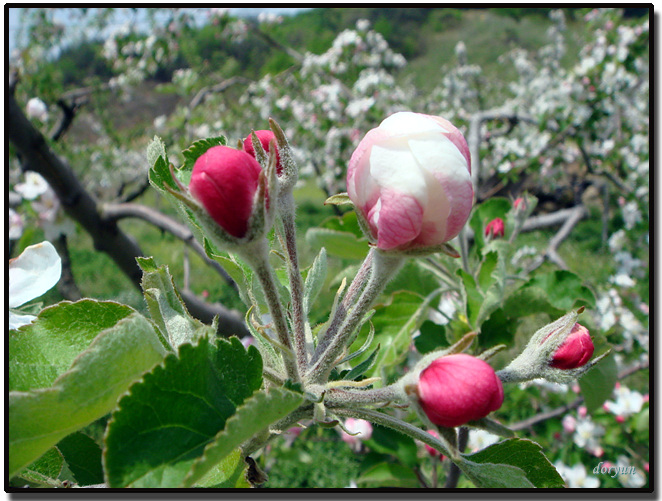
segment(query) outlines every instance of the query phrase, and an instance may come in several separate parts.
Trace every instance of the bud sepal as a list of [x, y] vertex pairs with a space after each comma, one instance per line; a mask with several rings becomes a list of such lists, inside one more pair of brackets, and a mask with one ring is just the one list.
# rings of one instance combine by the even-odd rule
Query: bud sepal
[[[578, 315], [584, 311], [583, 307], [576, 311], [572, 311], [562, 317], [538, 330], [531, 338], [522, 353], [505, 368], [496, 373], [503, 382], [523, 382], [538, 378], [543, 378], [555, 383], [568, 383], [577, 379], [583, 375], [608, 354], [610, 350], [590, 360], [593, 350], [593, 344], [588, 336], [588, 331], [582, 326], [576, 322]], [[582, 336], [581, 341], [575, 340], [575, 336]], [[573, 349], [580, 352], [572, 353]]]

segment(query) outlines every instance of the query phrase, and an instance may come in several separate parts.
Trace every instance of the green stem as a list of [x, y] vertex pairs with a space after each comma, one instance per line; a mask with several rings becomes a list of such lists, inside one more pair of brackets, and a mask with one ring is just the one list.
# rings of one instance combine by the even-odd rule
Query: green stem
[[294, 200], [291, 190], [280, 197], [280, 210], [286, 251], [291, 295], [292, 315], [294, 342], [294, 351], [300, 373], [305, 373], [308, 367], [308, 356], [306, 345], [305, 325], [306, 321], [303, 308], [303, 283], [299, 268], [296, 241], [296, 231], [294, 213]]
[[324, 402], [328, 407], [341, 406], [361, 406], [406, 400], [406, 397], [403, 398], [400, 394], [399, 389], [396, 385], [390, 385], [383, 388], [372, 389], [368, 390], [353, 390], [338, 388], [333, 388], [326, 391]]
[[[263, 238], [256, 240], [242, 249], [241, 255], [250, 265], [256, 274], [264, 293], [277, 337], [280, 343], [291, 350], [292, 346], [288, 325], [278, 291], [276, 278], [272, 268], [269, 263], [269, 250], [267, 240]], [[290, 357], [285, 355], [283, 357], [288, 377], [297, 382], [301, 380], [295, 363]]]
[[373, 257], [372, 273], [368, 282], [351, 311], [316, 363], [311, 366], [307, 377], [314, 383], [321, 383], [326, 381], [330, 372], [353, 332], [359, 325], [370, 307], [385, 287], [388, 282], [398, 270], [404, 261], [403, 256], [396, 256], [377, 251]]
[[411, 437], [429, 445], [442, 453], [446, 456], [456, 460], [460, 459], [459, 455], [450, 452], [451, 448], [443, 441], [435, 437], [429, 433], [419, 428], [399, 419], [384, 413], [378, 411], [367, 409], [341, 408], [336, 408], [333, 413], [343, 416], [364, 419], [373, 423], [388, 427]]
[[336, 310], [335, 314], [320, 341], [311, 360], [312, 364], [316, 363], [332, 341], [347, 316], [348, 311], [355, 302], [367, 283], [372, 269], [373, 256], [375, 252], [375, 248], [371, 248], [342, 300]]

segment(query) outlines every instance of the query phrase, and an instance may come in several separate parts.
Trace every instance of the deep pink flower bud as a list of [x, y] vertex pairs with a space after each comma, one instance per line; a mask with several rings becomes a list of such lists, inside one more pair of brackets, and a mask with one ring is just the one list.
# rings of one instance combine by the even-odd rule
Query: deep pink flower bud
[[[441, 452], [425, 443], [424, 445], [426, 450], [431, 457], [439, 457], [439, 461], [443, 461], [444, 457], [441, 453]], [[436, 438], [439, 438], [439, 435], [436, 430], [428, 430], [428, 433]]]
[[496, 238], [503, 237], [505, 233], [505, 225], [503, 219], [499, 218], [495, 218], [486, 225], [485, 230], [485, 237]]
[[515, 209], [526, 209], [526, 202], [524, 198], [522, 197], [517, 197], [519, 198], [515, 199], [513, 205]]
[[253, 212], [254, 196], [258, 186], [258, 179], [262, 170], [256, 159], [245, 152], [225, 146], [214, 146], [208, 150], [196, 160], [193, 170], [189, 187], [191, 194], [202, 204], [209, 214], [226, 232], [235, 237], [242, 238], [246, 234], [250, 218]]
[[559, 347], [554, 354], [550, 363], [552, 367], [564, 370], [573, 369], [583, 366], [589, 361], [594, 351], [594, 345], [591, 339], [588, 329], [578, 323], [575, 323], [569, 335]]
[[484, 361], [466, 354], [453, 354], [436, 359], [425, 369], [421, 372], [417, 389], [419, 404], [432, 423], [446, 427], [455, 427], [484, 417], [501, 407], [504, 397], [502, 385], [493, 368]]
[[404, 250], [441, 245], [455, 237], [468, 219], [473, 203], [473, 187], [471, 178], [469, 149], [464, 138], [458, 129], [444, 118], [409, 112], [399, 112], [388, 117], [376, 128], [369, 131], [361, 141], [350, 159], [347, 176], [347, 191], [358, 212], [368, 224], [372, 240], [383, 250]]
[[[262, 145], [263, 149], [268, 153], [270, 150], [270, 145], [273, 139], [275, 146], [275, 134], [270, 130], [258, 130], [251, 133], [243, 142], [244, 150], [252, 156], [255, 157], [255, 151], [253, 146], [251, 137], [253, 133], [256, 135]], [[276, 158], [277, 162], [276, 167], [276, 172], [278, 176], [282, 173], [282, 166], [278, 150], [276, 147]]]

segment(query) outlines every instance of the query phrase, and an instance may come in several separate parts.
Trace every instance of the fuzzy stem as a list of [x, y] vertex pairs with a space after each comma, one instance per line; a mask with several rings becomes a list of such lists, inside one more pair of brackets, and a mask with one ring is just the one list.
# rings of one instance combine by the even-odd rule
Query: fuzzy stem
[[[276, 283], [276, 278], [272, 268], [269, 263], [268, 245], [266, 239], [262, 238], [256, 240], [242, 250], [241, 255], [250, 265], [253, 269], [262, 287], [264, 294], [279, 342], [291, 350], [292, 346], [288, 324], [278, 291]], [[301, 380], [295, 363], [287, 356], [283, 356], [288, 377], [297, 382]]]
[[346, 317], [351, 305], [355, 303], [359, 295], [363, 290], [367, 282], [372, 269], [373, 256], [375, 252], [375, 248], [371, 248], [342, 300], [339, 305], [334, 316], [319, 343], [311, 361], [312, 364], [318, 361], [320, 357], [328, 347], [341, 326]]
[[429, 433], [417, 427], [399, 419], [384, 413], [378, 411], [367, 409], [341, 408], [336, 408], [333, 413], [343, 416], [364, 419], [373, 423], [388, 427], [411, 437], [429, 445], [450, 458], [456, 459], [460, 459], [458, 454], [451, 452], [451, 448], [443, 441], [435, 437]]
[[343, 406], [361, 406], [406, 400], [401, 395], [399, 389], [396, 385], [390, 385], [383, 388], [364, 390], [352, 390], [336, 388], [328, 389], [325, 395], [325, 404], [330, 408], [336, 405]]
[[303, 283], [299, 268], [296, 241], [296, 231], [294, 213], [294, 200], [291, 190], [282, 195], [279, 200], [280, 204], [279, 211], [282, 221], [282, 225], [287, 256], [288, 271], [291, 293], [292, 316], [294, 341], [294, 351], [299, 371], [303, 373], [308, 369], [308, 355], [306, 347], [306, 341], [305, 328], [306, 320], [303, 309]]
[[372, 272], [368, 283], [362, 292], [356, 303], [336, 334], [332, 338], [327, 348], [308, 372], [311, 382], [321, 383], [326, 380], [335, 363], [353, 332], [358, 326], [366, 313], [375, 300], [383, 290], [388, 282], [398, 270], [404, 261], [404, 257], [390, 255], [377, 251], [373, 257]]

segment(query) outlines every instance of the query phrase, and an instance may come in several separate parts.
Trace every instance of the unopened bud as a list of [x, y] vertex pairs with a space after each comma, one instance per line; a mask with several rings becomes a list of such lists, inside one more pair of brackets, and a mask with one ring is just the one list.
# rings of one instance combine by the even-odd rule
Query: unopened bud
[[495, 218], [486, 225], [485, 230], [485, 236], [491, 238], [499, 238], [504, 236], [505, 232], [505, 226], [504, 222], [502, 218]]

